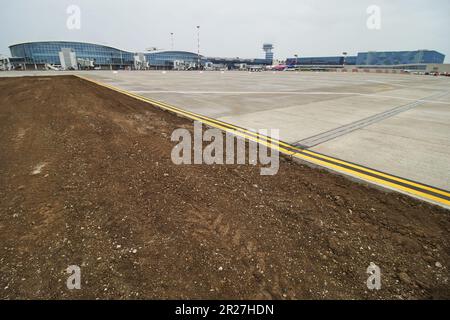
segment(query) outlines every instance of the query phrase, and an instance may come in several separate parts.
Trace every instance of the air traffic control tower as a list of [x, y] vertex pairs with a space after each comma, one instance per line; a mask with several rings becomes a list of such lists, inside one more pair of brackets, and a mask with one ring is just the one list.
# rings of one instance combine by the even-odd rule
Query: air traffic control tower
[[265, 58], [266, 60], [270, 60], [271, 64], [273, 61], [274, 55], [272, 51], [274, 47], [272, 46], [274, 45], [266, 43], [264, 44], [263, 45], [263, 50], [265, 53]]

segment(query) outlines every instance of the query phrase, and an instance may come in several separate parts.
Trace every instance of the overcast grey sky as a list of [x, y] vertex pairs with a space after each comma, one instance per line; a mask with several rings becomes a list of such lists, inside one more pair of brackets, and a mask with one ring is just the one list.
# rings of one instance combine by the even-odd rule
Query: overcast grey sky
[[[446, 62], [450, 62], [450, 0], [270, 0], [123, 0], [15, 0], [4, 2], [0, 11], [0, 53], [10, 55], [8, 45], [22, 42], [45, 40], [64, 40], [100, 43], [132, 51], [141, 51], [152, 46], [164, 49], [171, 49], [170, 32], [174, 33], [175, 49], [197, 52], [196, 25], [201, 25], [201, 53], [210, 56], [246, 57], [250, 58], [263, 57], [262, 42], [272, 42], [275, 47], [275, 57], [281, 59], [298, 54], [302, 56], [337, 55], [345, 51], [352, 55], [362, 51], [433, 49], [446, 54]], [[81, 8], [81, 29], [69, 30], [66, 26], [68, 6], [73, 4]], [[381, 8], [381, 30], [370, 30], [365, 23], [369, 16], [366, 11], [371, 4]]]

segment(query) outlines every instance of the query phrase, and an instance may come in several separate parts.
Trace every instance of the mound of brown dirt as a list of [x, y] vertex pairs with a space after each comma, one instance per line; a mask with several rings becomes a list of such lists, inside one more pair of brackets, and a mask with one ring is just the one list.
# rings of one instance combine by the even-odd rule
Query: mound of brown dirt
[[[0, 296], [4, 299], [25, 298], [212, 298], [300, 299], [307, 298], [450, 298], [449, 271], [449, 244], [450, 220], [448, 211], [396, 193], [386, 193], [351, 181], [343, 177], [283, 160], [276, 176], [260, 176], [260, 168], [248, 165], [173, 165], [170, 156], [174, 143], [169, 140], [172, 130], [182, 127], [192, 129], [191, 122], [141, 102], [72, 77], [0, 79]], [[371, 261], [381, 268], [382, 289], [377, 291], [368, 291], [366, 270]], [[80, 265], [82, 284], [81, 290], [67, 290], [68, 265]]]

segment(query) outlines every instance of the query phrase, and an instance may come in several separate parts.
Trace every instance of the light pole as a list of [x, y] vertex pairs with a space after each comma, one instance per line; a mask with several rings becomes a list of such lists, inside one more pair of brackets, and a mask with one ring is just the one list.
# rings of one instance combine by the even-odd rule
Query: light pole
[[200, 27], [198, 24], [197, 28], [198, 48], [198, 68], [200, 71]]
[[174, 33], [172, 32], [170, 33], [171, 37], [171, 49], [173, 52], [174, 48]]

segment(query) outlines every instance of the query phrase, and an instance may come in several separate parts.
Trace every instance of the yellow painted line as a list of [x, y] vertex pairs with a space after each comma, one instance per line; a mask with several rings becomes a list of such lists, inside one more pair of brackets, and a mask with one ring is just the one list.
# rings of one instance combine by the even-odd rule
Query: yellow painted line
[[237, 126], [214, 119], [172, 106], [166, 103], [138, 95], [119, 88], [78, 75], [77, 77], [131, 97], [144, 102], [149, 103], [158, 107], [184, 116], [187, 118], [201, 122], [212, 127], [218, 128], [224, 131], [232, 134], [264, 145], [270, 148], [276, 149], [285, 154], [325, 167], [342, 172], [379, 184], [384, 185], [397, 190], [401, 190], [405, 192], [450, 206], [450, 201], [413, 189], [356, 171], [346, 168], [303, 154], [291, 151], [292, 149], [304, 153], [327, 160], [370, 173], [392, 180], [445, 196], [450, 197], [450, 193], [448, 192], [407, 180], [341, 160], [316, 153], [315, 152], [299, 148], [286, 143]]
[[336, 170], [345, 172], [353, 176], [356, 176], [360, 178], [386, 186], [390, 187], [397, 190], [401, 190], [415, 195], [424, 198], [440, 203], [450, 206], [450, 201], [425, 193], [400, 185], [374, 177], [366, 175], [362, 173], [349, 169], [338, 166], [313, 158], [303, 155], [296, 153], [293, 156], [313, 163]]
[[302, 150], [303, 152], [326, 159], [342, 164], [358, 169], [371, 173], [393, 180], [403, 183], [436, 193], [441, 194], [445, 196], [450, 197], [450, 193], [443, 190], [438, 189], [415, 182], [407, 180], [394, 176], [365, 167], [363, 167], [334, 158], [319, 154], [312, 151], [306, 150]]

